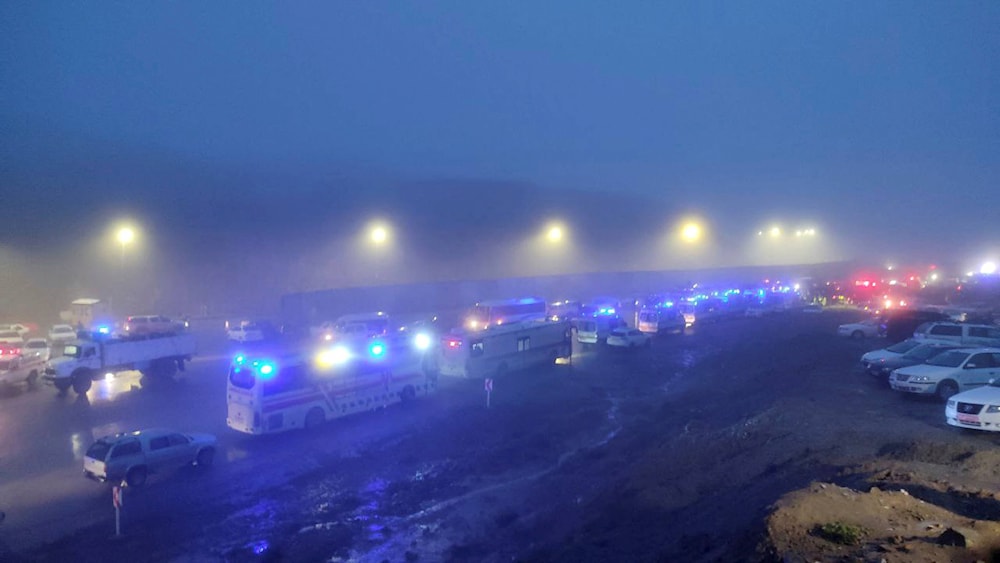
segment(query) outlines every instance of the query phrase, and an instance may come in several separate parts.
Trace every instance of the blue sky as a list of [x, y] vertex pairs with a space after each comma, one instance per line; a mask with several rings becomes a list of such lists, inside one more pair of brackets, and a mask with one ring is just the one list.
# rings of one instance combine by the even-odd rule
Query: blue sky
[[[685, 207], [722, 216], [799, 214], [841, 225], [866, 218], [911, 223], [937, 218], [972, 233], [996, 232], [994, 214], [968, 216], [969, 206], [997, 209], [1000, 144], [1000, 2], [649, 2], [609, 3], [553, 2], [99, 2], [8, 2], [0, 6], [0, 116], [33, 127], [119, 146], [161, 151], [201, 161], [336, 163], [416, 178], [453, 177], [529, 181], [543, 188], [569, 188], [653, 195]], [[0, 137], [15, 159], [18, 139]]]

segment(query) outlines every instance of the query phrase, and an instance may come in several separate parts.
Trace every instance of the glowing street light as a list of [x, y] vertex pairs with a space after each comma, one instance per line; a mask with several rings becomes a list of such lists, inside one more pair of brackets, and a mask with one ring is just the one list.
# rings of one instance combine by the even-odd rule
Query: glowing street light
[[388, 232], [386, 228], [382, 226], [376, 226], [371, 229], [371, 240], [376, 244], [381, 244], [385, 243], [388, 239]]
[[997, 264], [991, 261], [987, 261], [981, 266], [980, 270], [980, 274], [987, 275], [994, 275], [997, 271]]
[[120, 246], [121, 253], [120, 254], [121, 267], [124, 267], [125, 255], [126, 246], [133, 243], [136, 238], [136, 232], [131, 226], [122, 226], [115, 232], [115, 237]]
[[768, 233], [770, 237], [775, 238], [781, 237], [782, 232], [779, 226], [774, 226], [769, 229]]
[[681, 239], [687, 243], [693, 243], [701, 240], [703, 233], [702, 227], [698, 222], [690, 221], [682, 225], [680, 232]]
[[117, 231], [116, 237], [119, 243], [124, 246], [132, 242], [135, 237], [135, 233], [133, 229], [129, 227], [122, 227]]
[[560, 242], [563, 238], [564, 234], [562, 228], [556, 225], [550, 227], [546, 235], [547, 239], [551, 242], [555, 243]]

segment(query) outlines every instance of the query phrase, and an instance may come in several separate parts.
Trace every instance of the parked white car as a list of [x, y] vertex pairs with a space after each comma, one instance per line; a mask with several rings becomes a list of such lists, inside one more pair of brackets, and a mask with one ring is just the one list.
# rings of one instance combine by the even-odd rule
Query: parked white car
[[915, 331], [914, 337], [920, 339], [924, 338], [953, 341], [971, 346], [1000, 346], [1000, 327], [988, 325], [982, 325], [940, 322], [923, 324]]
[[24, 340], [21, 334], [15, 331], [6, 331], [0, 332], [0, 344], [7, 344], [12, 345], [18, 347], [23, 346]]
[[882, 349], [876, 350], [865, 353], [860, 359], [863, 369], [867, 372], [874, 374], [875, 365], [879, 363], [880, 360], [894, 358], [898, 357], [927, 341], [911, 338]]
[[838, 334], [841, 336], [846, 336], [857, 339], [868, 338], [875, 338], [881, 336], [881, 324], [876, 320], [871, 319], [855, 323], [842, 324], [838, 328]]
[[651, 339], [649, 335], [638, 330], [638, 329], [618, 328], [611, 331], [607, 338], [607, 346], [631, 348], [639, 346], [646, 346], [650, 345]]
[[42, 338], [33, 338], [28, 340], [22, 348], [22, 356], [29, 358], [36, 358], [42, 361], [48, 361], [50, 357], [50, 347], [48, 342]]
[[984, 386], [992, 379], [1000, 378], [1000, 348], [963, 348], [942, 353], [921, 364], [898, 369], [890, 373], [889, 382], [893, 390], [924, 395], [935, 395], [945, 401], [959, 392]]
[[995, 380], [990, 382], [985, 386], [959, 393], [951, 397], [947, 402], [945, 413], [947, 423], [952, 426], [989, 431], [1000, 432], [1000, 380]]
[[71, 326], [67, 324], [58, 324], [53, 326], [48, 332], [48, 340], [52, 342], [62, 342], [74, 340], [77, 336], [76, 330]]
[[22, 337], [27, 334], [30, 330], [27, 326], [17, 323], [11, 324], [0, 324], [0, 333], [5, 332], [14, 332], [18, 333]]

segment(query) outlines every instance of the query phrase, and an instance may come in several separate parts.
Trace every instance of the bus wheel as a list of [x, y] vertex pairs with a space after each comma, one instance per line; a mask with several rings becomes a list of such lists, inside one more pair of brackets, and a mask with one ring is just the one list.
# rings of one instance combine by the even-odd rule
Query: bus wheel
[[402, 403], [408, 403], [416, 398], [416, 392], [414, 386], [408, 385], [401, 390], [400, 394], [400, 398]]
[[318, 407], [314, 407], [306, 415], [304, 423], [304, 428], [309, 429], [314, 429], [321, 425], [325, 420], [325, 415], [322, 409]]

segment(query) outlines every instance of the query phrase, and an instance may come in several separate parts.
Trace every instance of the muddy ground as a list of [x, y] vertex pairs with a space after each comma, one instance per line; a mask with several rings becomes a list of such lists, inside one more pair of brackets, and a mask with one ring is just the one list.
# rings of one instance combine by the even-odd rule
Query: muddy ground
[[[196, 561], [564, 561], [989, 560], [998, 533], [997, 461], [994, 436], [957, 431], [945, 425], [941, 403], [902, 398], [858, 370], [858, 356], [885, 343], [837, 338], [835, 325], [858, 319], [856, 312], [828, 312], [818, 315], [794, 313], [694, 327], [688, 334], [660, 336], [648, 350], [621, 351], [599, 348], [578, 353], [573, 366], [510, 374], [496, 383], [491, 408], [487, 409], [481, 381], [444, 381], [440, 392], [405, 412], [389, 409], [327, 424], [320, 433], [346, 432], [375, 420], [396, 424], [395, 431], [350, 448], [324, 448], [320, 437], [295, 460], [273, 459], [275, 469], [288, 475], [278, 486], [243, 487], [239, 479], [205, 492], [199, 504], [162, 512], [150, 507], [128, 514], [131, 530], [122, 540], [109, 540], [107, 522], [23, 554], [5, 553], [9, 559], [62, 561], [155, 560]], [[847, 520], [865, 531], [856, 545], [843, 545], [823, 538], [816, 527]], [[934, 539], [950, 527], [963, 533], [968, 547], [939, 546]]]

